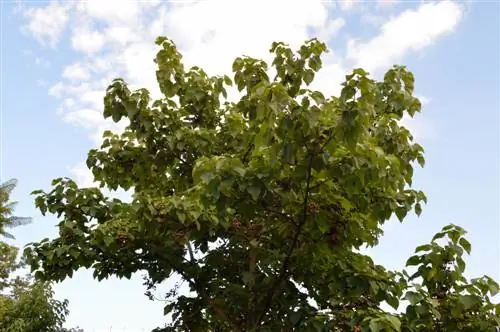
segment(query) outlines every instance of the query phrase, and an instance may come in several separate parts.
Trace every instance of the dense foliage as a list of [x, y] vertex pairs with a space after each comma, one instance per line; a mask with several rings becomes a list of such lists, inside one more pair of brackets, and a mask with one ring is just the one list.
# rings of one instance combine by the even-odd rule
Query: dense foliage
[[[51, 192], [36, 191], [36, 204], [42, 213], [50, 212], [60, 217], [59, 237], [31, 244], [26, 250], [27, 260], [40, 280], [64, 280], [80, 268], [92, 268], [98, 280], [113, 275], [130, 278], [132, 273], [145, 270], [147, 293], [176, 274], [189, 284], [192, 294], [182, 295], [171, 292], [171, 302], [164, 309], [173, 321], [160, 331], [494, 331], [499, 324], [498, 309], [488, 299], [498, 291], [498, 285], [489, 277], [467, 281], [463, 276], [465, 265], [461, 255], [471, 250], [462, 229], [453, 225], [444, 228], [431, 243], [417, 248], [417, 255], [408, 259], [408, 266], [415, 266], [415, 273], [388, 271], [358, 250], [364, 246], [376, 245], [384, 223], [395, 214], [402, 221], [411, 210], [419, 215], [426, 198], [423, 192], [411, 188], [415, 163], [424, 164], [423, 148], [414, 142], [411, 133], [399, 123], [405, 113], [412, 116], [422, 108], [418, 99], [413, 96], [414, 76], [403, 67], [395, 66], [386, 73], [383, 81], [374, 81], [363, 69], [355, 69], [346, 79], [339, 97], [329, 97], [307, 88], [322, 65], [321, 58], [327, 46], [313, 38], [295, 53], [282, 43], [272, 43], [274, 78], [268, 76], [270, 69], [265, 62], [244, 56], [233, 62], [234, 83], [243, 96], [236, 102], [228, 102], [226, 88], [233, 83], [228, 76], [210, 77], [200, 68], [185, 69], [175, 45], [166, 38], [158, 38], [157, 79], [164, 98], [152, 101], [147, 89], [131, 91], [122, 79], [113, 80], [104, 98], [104, 117], [119, 121], [126, 117], [130, 123], [122, 134], [105, 133], [101, 148], [89, 151], [87, 164], [101, 188], [134, 190], [131, 203], [106, 197], [99, 188], [79, 188], [70, 178], [55, 179]], [[404, 298], [408, 303], [402, 313], [383, 311], [383, 302], [397, 309]], [[439, 237], [450, 240], [446, 243], [437, 243]]]

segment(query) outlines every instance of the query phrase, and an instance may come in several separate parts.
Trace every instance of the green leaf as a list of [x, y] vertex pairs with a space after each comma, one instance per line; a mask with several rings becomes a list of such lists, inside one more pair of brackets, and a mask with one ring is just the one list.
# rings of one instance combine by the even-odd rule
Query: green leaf
[[302, 315], [302, 312], [300, 311], [295, 311], [297, 312], [292, 312], [290, 315], [290, 323], [295, 326], [299, 321]]
[[443, 232], [438, 232], [440, 233], [435, 234], [432, 239], [432, 243], [433, 242], [439, 239], [444, 237], [447, 234]]
[[417, 216], [420, 216], [422, 211], [422, 208], [420, 203], [416, 203], [415, 206], [415, 212]]
[[425, 165], [425, 160], [423, 156], [419, 154], [418, 156], [417, 154], [417, 161], [419, 165], [423, 168]]
[[479, 302], [480, 302], [480, 298], [478, 296], [470, 295], [459, 295], [459, 301], [463, 306], [465, 310], [467, 310], [474, 306]]
[[262, 190], [258, 187], [256, 186], [252, 186], [248, 188], [247, 187], [247, 192], [251, 195], [253, 200], [256, 201], [257, 201], [260, 195], [261, 191]]
[[313, 81], [314, 77], [314, 71], [312, 70], [306, 70], [304, 73], [303, 79], [306, 84], [308, 85]]
[[407, 212], [406, 208], [404, 207], [398, 207], [397, 209], [396, 207], [395, 213], [400, 222], [402, 222], [406, 216]]
[[247, 271], [245, 272], [243, 272], [242, 279], [243, 283], [246, 285], [250, 284], [251, 283], [255, 280], [255, 274]]
[[417, 255], [413, 255], [415, 256], [411, 256], [407, 261], [406, 264], [407, 268], [409, 266], [413, 266], [417, 265], [421, 263], [421, 257]]
[[491, 296], [496, 296], [499, 292], [499, 284], [492, 279], [493, 278], [487, 277], [486, 276], [488, 287], [489, 285], [489, 289]]
[[383, 330], [383, 326], [379, 318], [375, 318], [370, 320], [369, 327], [371, 332], [378, 332]]
[[465, 263], [463, 259], [459, 258], [457, 260], [457, 264], [460, 272], [463, 273], [465, 270]]
[[432, 280], [436, 275], [438, 271], [436, 266], [433, 266], [428, 272], [426, 278], [427, 281]]
[[405, 296], [404, 299], [410, 302], [411, 305], [415, 305], [420, 302], [422, 298], [420, 294], [415, 292], [409, 291], [408, 291]]
[[433, 248], [432, 247], [430, 244], [427, 244], [419, 246], [415, 249], [415, 253], [421, 252], [424, 251], [429, 251]]
[[462, 237], [459, 241], [460, 246], [469, 254], [471, 253], [471, 246], [470, 242], [466, 240], [466, 239]]
[[397, 297], [394, 297], [390, 296], [386, 298], [386, 302], [393, 308], [396, 310], [398, 309], [399, 305], [399, 301]]
[[391, 325], [392, 326], [394, 331], [401, 331], [401, 321], [396, 317], [391, 315], [387, 315], [386, 318], [386, 319]]

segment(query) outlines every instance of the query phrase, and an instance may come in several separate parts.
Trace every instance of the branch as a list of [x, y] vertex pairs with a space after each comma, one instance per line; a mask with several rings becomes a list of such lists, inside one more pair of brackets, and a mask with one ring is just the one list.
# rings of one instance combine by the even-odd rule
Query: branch
[[289, 269], [289, 265], [291, 257], [296, 246], [304, 225], [306, 223], [308, 214], [308, 208], [310, 185], [312, 166], [312, 161], [313, 157], [312, 153], [309, 153], [306, 177], [306, 186], [304, 202], [303, 207], [302, 219], [298, 226], [297, 230], [283, 262], [282, 268], [280, 274], [271, 289], [266, 298], [264, 308], [257, 321], [255, 325], [258, 326], [262, 320], [264, 316], [269, 309], [271, 305], [273, 299], [278, 289], [283, 281], [287, 275], [287, 270]]
[[248, 158], [252, 149], [254, 145], [253, 143], [254, 142], [250, 143], [242, 159], [243, 164], [245, 164], [247, 162], [247, 158]]
[[191, 262], [195, 262], [195, 260], [193, 250], [190, 242], [187, 243], [188, 250], [190, 257]]
[[175, 264], [167, 258], [168, 264], [170, 264], [174, 270], [182, 276], [198, 293], [210, 307], [212, 307], [215, 312], [225, 321], [232, 327], [233, 331], [242, 331], [242, 329], [228, 317], [224, 310], [213, 302], [209, 301], [209, 297], [202, 287], [200, 287], [196, 279], [191, 277], [181, 268]]

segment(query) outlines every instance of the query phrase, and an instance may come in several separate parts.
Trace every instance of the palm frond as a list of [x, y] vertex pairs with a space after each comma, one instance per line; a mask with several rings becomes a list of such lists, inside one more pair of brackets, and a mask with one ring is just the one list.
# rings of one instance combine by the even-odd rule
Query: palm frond
[[7, 181], [0, 184], [0, 191], [6, 193], [10, 195], [12, 191], [17, 185], [17, 179], [11, 179]]
[[30, 217], [20, 217], [14, 216], [7, 219], [4, 225], [4, 226], [8, 228], [12, 228], [29, 224], [32, 222], [32, 218]]
[[9, 239], [14, 240], [15, 240], [15, 237], [11, 234], [7, 232], [4, 231], [0, 233], [0, 236], [2, 236]]
[[5, 204], [0, 203], [0, 214], [5, 218], [12, 215], [14, 211], [15, 207], [18, 203], [19, 202], [8, 202]]
[[15, 207], [18, 203], [17, 201], [14, 201], [10, 202], [4, 205], [4, 208], [7, 210], [13, 211], [15, 208]]
[[10, 239], [16, 239], [13, 235], [5, 231], [5, 228], [12, 228], [20, 226], [26, 225], [32, 222], [32, 219], [28, 217], [23, 217], [13, 216], [15, 206], [18, 202], [11, 202], [10, 197], [12, 190], [16, 187], [17, 183], [17, 179], [12, 179], [7, 181], [0, 184], [0, 236]]

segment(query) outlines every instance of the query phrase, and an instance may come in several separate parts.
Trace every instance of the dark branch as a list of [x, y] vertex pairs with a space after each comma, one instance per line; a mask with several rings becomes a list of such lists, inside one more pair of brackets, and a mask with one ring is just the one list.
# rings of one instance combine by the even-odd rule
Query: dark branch
[[190, 277], [185, 271], [185, 270], [180, 267], [176, 264], [171, 261], [168, 261], [168, 264], [188, 282], [196, 291], [199, 295], [224, 321], [228, 322], [232, 329], [237, 332], [243, 330], [239, 326], [230, 319], [223, 309], [214, 303], [210, 303], [210, 299], [208, 295], [200, 285], [197, 281], [195, 277]]
[[308, 162], [306, 174], [306, 187], [303, 208], [302, 219], [298, 226], [297, 230], [283, 262], [282, 268], [280, 273], [278, 277], [271, 288], [265, 300], [264, 308], [259, 317], [255, 325], [258, 326], [262, 320], [264, 316], [269, 309], [272, 303], [273, 298], [280, 287], [283, 281], [288, 275], [289, 266], [292, 254], [296, 247], [304, 225], [307, 221], [308, 211], [309, 196], [311, 176], [313, 155], [310, 151], [308, 157]]

